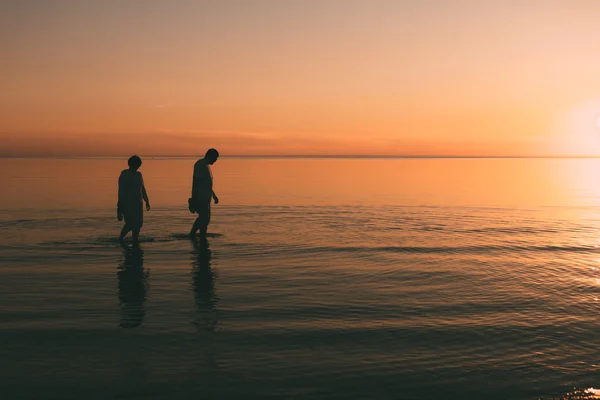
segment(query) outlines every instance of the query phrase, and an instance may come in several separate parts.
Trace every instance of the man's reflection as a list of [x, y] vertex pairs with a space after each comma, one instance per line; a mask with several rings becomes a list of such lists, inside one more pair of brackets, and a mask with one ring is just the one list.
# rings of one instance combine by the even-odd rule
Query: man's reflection
[[194, 324], [199, 328], [206, 329], [212, 331], [217, 328], [218, 318], [217, 304], [219, 300], [215, 293], [215, 274], [211, 268], [211, 252], [208, 247], [208, 244], [202, 245], [198, 239], [195, 238], [191, 240], [193, 245], [192, 272], [192, 281], [191, 283], [194, 294], [197, 311], [197, 316], [194, 320]]
[[137, 246], [130, 247], [123, 244], [123, 253], [124, 257], [122, 262], [118, 268], [118, 294], [121, 311], [121, 317], [119, 326], [123, 328], [134, 328], [138, 327], [142, 324], [145, 314], [144, 304], [147, 297], [149, 270], [145, 270], [143, 266], [143, 250]]

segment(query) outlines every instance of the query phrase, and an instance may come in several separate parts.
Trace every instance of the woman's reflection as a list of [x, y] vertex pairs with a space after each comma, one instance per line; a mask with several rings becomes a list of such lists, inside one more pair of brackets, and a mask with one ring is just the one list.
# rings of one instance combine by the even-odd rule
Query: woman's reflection
[[149, 270], [145, 270], [143, 266], [143, 250], [137, 246], [130, 247], [126, 245], [122, 245], [124, 258], [119, 266], [117, 274], [118, 280], [118, 292], [119, 302], [121, 310], [120, 327], [125, 328], [134, 328], [138, 327], [142, 324], [145, 314], [144, 304], [147, 297]]
[[192, 277], [191, 284], [194, 294], [197, 311], [197, 315], [193, 323], [199, 328], [205, 329], [213, 331], [217, 328], [218, 318], [217, 304], [219, 300], [215, 292], [215, 274], [211, 268], [211, 252], [208, 247], [201, 244], [195, 237], [192, 241], [193, 247], [192, 256]]

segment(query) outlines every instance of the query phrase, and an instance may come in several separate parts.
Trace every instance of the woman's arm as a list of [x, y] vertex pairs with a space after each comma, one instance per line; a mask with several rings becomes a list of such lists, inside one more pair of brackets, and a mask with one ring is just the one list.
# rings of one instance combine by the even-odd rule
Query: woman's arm
[[144, 183], [144, 182], [142, 177], [142, 197], [146, 204], [146, 210], [149, 211], [150, 209], [150, 205], [149, 200], [146, 189]]

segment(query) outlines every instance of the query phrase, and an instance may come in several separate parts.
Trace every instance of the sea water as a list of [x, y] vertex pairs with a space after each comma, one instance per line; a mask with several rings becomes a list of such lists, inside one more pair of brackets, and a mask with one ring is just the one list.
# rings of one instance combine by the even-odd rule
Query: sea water
[[141, 167], [152, 208], [145, 216], [139, 249], [117, 241], [121, 225], [116, 219], [117, 179], [127, 159], [0, 159], [0, 388], [5, 399], [212, 399], [223, 398], [348, 399], [558, 399], [600, 385], [600, 312], [600, 159], [223, 158], [212, 167], [219, 204], [213, 205], [208, 250], [186, 237], [194, 218], [187, 208], [195, 159], [144, 158]]

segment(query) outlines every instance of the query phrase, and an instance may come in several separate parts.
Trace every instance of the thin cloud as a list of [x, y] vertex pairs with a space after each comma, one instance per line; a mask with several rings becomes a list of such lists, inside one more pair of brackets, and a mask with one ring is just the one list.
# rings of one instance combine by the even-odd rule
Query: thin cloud
[[153, 106], [153, 108], [163, 109], [182, 108], [199, 108], [209, 106], [215, 104], [189, 103], [182, 103], [178, 104], [158, 104]]

